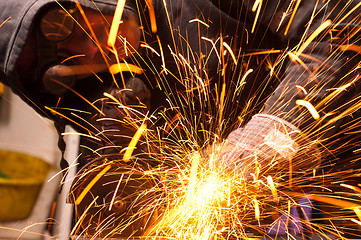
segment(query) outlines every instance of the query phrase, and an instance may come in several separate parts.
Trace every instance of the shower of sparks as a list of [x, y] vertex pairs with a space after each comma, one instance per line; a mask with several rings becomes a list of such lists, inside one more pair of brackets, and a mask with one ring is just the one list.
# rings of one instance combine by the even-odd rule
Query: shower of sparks
[[[341, 226], [336, 223], [345, 219], [360, 226], [361, 206], [355, 199], [360, 200], [361, 192], [359, 187], [343, 183], [343, 179], [351, 178], [359, 169], [349, 172], [320, 172], [317, 166], [308, 167], [315, 161], [314, 154], [303, 154], [299, 159], [287, 162], [287, 170], [279, 166], [281, 160], [275, 158], [268, 162], [262, 162], [257, 152], [253, 152], [245, 158], [239, 149], [227, 149], [227, 142], [223, 140], [231, 130], [242, 125], [254, 114], [260, 111], [260, 105], [265, 104], [259, 97], [267, 92], [262, 86], [252, 86], [253, 94], [245, 87], [262, 71], [269, 71], [264, 80], [265, 86], [274, 78], [278, 81], [282, 80], [282, 68], [289, 61], [310, 75], [310, 83], [325, 84], [323, 70], [332, 67], [316, 59], [306, 51], [313, 47], [311, 43], [334, 23], [327, 19], [303, 41], [292, 50], [256, 49], [245, 53], [242, 49], [234, 50], [223, 39], [226, 35], [214, 40], [201, 35], [199, 40], [209, 44], [219, 63], [220, 82], [213, 83], [203, 67], [210, 57], [199, 53], [193, 53], [191, 48], [182, 53], [176, 46], [168, 46], [179, 71], [179, 78], [167, 68], [163, 46], [158, 34], [154, 41], [158, 51], [148, 43], [142, 43], [140, 48], [151, 51], [161, 64], [157, 77], [157, 87], [165, 91], [169, 107], [155, 113], [147, 113], [133, 118], [133, 111], [112, 95], [104, 92], [104, 97], [111, 99], [119, 111], [124, 111], [126, 116], [121, 122], [133, 127], [132, 137], [119, 159], [105, 158], [84, 169], [81, 175], [76, 179], [72, 194], [76, 197], [73, 202], [77, 206], [88, 200], [89, 204], [79, 211], [72, 234], [105, 239], [117, 237], [157, 238], [183, 240], [244, 239], [268, 235], [272, 240], [271, 229], [278, 229], [276, 236], [280, 234], [285, 224], [298, 226], [297, 221], [302, 225], [306, 234], [316, 234], [326, 239], [335, 239], [355, 226]], [[361, 108], [360, 95], [335, 109], [326, 109], [329, 104], [359, 81], [359, 75], [346, 83], [341, 80], [338, 85], [327, 88], [329, 95], [315, 106], [311, 104], [314, 95], [318, 94], [316, 87], [310, 88], [307, 83], [294, 87], [310, 101], [297, 99], [294, 103], [298, 109], [306, 109], [314, 120], [326, 120], [322, 126], [315, 124], [306, 127], [306, 132], [311, 137], [333, 128], [336, 121], [352, 114]], [[77, 73], [97, 73], [106, 69], [113, 75], [125, 72], [143, 74], [156, 71], [148, 63], [149, 69], [143, 69], [135, 65], [119, 62], [113, 65], [73, 66], [71, 70]], [[339, 212], [326, 212], [324, 221], [320, 223], [310, 222], [307, 216], [299, 220], [291, 213], [295, 207], [301, 216], [308, 208], [318, 209], [318, 205], [312, 206], [316, 201], [330, 207], [336, 207]], [[114, 45], [125, 1], [119, 0], [108, 39], [109, 46]], [[102, 130], [94, 131], [92, 127], [86, 127], [52, 108], [46, 107], [51, 112], [73, 122], [87, 131], [90, 139], [101, 141]], [[346, 51], [361, 52], [359, 46], [346, 40], [329, 55], [341, 59]], [[255, 32], [260, 22], [262, 8], [267, 4], [261, 0], [256, 0], [253, 5], [254, 19], [250, 33]], [[283, 35], [288, 34], [291, 25], [300, 9], [301, 0], [293, 0], [286, 9], [293, 10]], [[146, 0], [150, 16], [151, 32], [157, 32], [155, 12], [151, 0]], [[341, 153], [348, 147], [347, 141], [331, 152], [326, 143], [321, 151], [326, 154]], [[101, 192], [103, 198], [93, 193], [96, 184], [105, 179], [111, 179], [102, 185], [100, 189], [114, 188], [109, 192]], [[135, 150], [141, 144], [156, 150], [145, 157]], [[166, 77], [173, 77], [185, 90], [172, 90]], [[103, 112], [92, 102], [73, 90], [69, 89], [97, 111], [102, 116]], [[360, 126], [360, 118], [344, 124], [350, 132]], [[163, 118], [165, 124], [152, 129], [151, 124], [158, 118]], [[208, 28], [213, 24], [194, 18], [188, 23], [197, 22]], [[219, 161], [227, 154], [232, 157], [226, 165]], [[309, 69], [304, 59], [320, 65]], [[231, 102], [242, 103], [237, 110], [231, 109]], [[336, 26], [351, 13], [347, 13], [334, 22]], [[287, 229], [285, 239], [294, 239], [292, 233]], [[62, 75], [71, 74], [67, 67]], [[167, 24], [172, 25], [167, 11]], [[255, 68], [248, 63], [255, 59]], [[175, 44], [176, 32], [171, 32]], [[242, 167], [232, 165], [237, 160]], [[337, 186], [338, 191], [333, 191], [330, 186]], [[286, 21], [287, 17], [283, 16], [279, 21]], [[245, 95], [248, 101], [240, 102]], [[144, 162], [156, 162], [155, 166]], [[78, 187], [86, 180], [86, 186]], [[224, 81], [229, 77], [234, 81]], [[317, 139], [322, 146], [324, 141]], [[359, 3], [352, 11], [361, 6]], [[341, 214], [348, 211], [345, 217]], [[186, 36], [178, 36], [183, 40]], [[240, 72], [237, 76], [232, 72]], [[310, 188], [312, 193], [306, 193]], [[300, 201], [306, 199], [307, 203]]]
[[[256, 57], [260, 63], [263, 57], [266, 66], [270, 71], [268, 77], [280, 78], [281, 69], [288, 57], [296, 65], [315, 78], [323, 78], [315, 69], [307, 67], [308, 60], [322, 64], [307, 52], [315, 39], [323, 36], [325, 30], [332, 25], [332, 20], [326, 20], [293, 49], [287, 51], [276, 49], [255, 49], [249, 52], [236, 51], [220, 36], [217, 40], [201, 36], [199, 40], [209, 43], [219, 62], [219, 74], [222, 80], [212, 85], [202, 67], [209, 57], [199, 54], [200, 58], [195, 60], [190, 48], [188, 53], [178, 51], [177, 46], [168, 46], [182, 78], [175, 78], [186, 90], [176, 92], [171, 89], [166, 78], [177, 76], [167, 68], [162, 41], [156, 34], [155, 46], [145, 42], [140, 45], [143, 49], [150, 50], [161, 63], [157, 84], [165, 93], [170, 107], [159, 114], [165, 119], [165, 124], [155, 131], [146, 129], [145, 123], [136, 118], [130, 125], [137, 126], [130, 143], [120, 159], [108, 159], [100, 172], [91, 169], [84, 173], [85, 178], [90, 176], [98, 182], [99, 176], [110, 177], [114, 188], [108, 203], [104, 202], [106, 218], [101, 216], [101, 212], [91, 212], [91, 207], [85, 209], [73, 231], [73, 235], [97, 236], [104, 239], [114, 237], [129, 237], [124, 234], [133, 226], [134, 236], [139, 236], [138, 223], [143, 221], [145, 226], [140, 237], [159, 238], [183, 240], [190, 239], [250, 239], [254, 237], [265, 236], [274, 237], [270, 234], [275, 228], [278, 236], [286, 225], [298, 224], [295, 216], [291, 214], [294, 208], [300, 208], [302, 213], [316, 201], [326, 205], [353, 212], [355, 216], [349, 218], [350, 222], [360, 223], [361, 206], [348, 199], [347, 191], [331, 196], [333, 192], [322, 193], [338, 176], [349, 176], [345, 173], [328, 174], [317, 171], [317, 166], [308, 167], [314, 160], [312, 155], [303, 155], [301, 159], [287, 162], [288, 170], [282, 172], [278, 168], [278, 162], [261, 162], [257, 153], [252, 153], [251, 161], [245, 161], [241, 168], [220, 165], [219, 161], [224, 155], [224, 149], [228, 147], [222, 140], [234, 125], [228, 119], [234, 118], [237, 123], [244, 123], [251, 113], [255, 113], [255, 106], [259, 105], [257, 94], [262, 94], [264, 90], [261, 86], [254, 86], [255, 91], [254, 96], [243, 90], [252, 77], [264, 69], [258, 68], [251, 68], [245, 63]], [[330, 96], [314, 106], [308, 101], [299, 99], [294, 102], [296, 106], [307, 111], [315, 120], [323, 119], [325, 106], [356, 83], [357, 77], [351, 81], [330, 89]], [[326, 217], [329, 224], [310, 222], [309, 216], [304, 216], [303, 220], [298, 220], [308, 235], [316, 234], [327, 239], [340, 237], [344, 229], [333, 224], [343, 217]], [[140, 186], [149, 181], [150, 185], [127, 193], [132, 200], [131, 207], [137, 210], [136, 214], [119, 216], [117, 212], [127, 202], [116, 197], [133, 181], [131, 175], [141, 171]], [[153, 168], [132, 161], [137, 144], [144, 144], [144, 140], [148, 147], [157, 146], [157, 150], [145, 159], [160, 163]], [[301, 0], [290, 2], [288, 9], [290, 17], [284, 15], [280, 21], [288, 21], [283, 35], [288, 35], [291, 24], [300, 10]], [[126, 63], [117, 63], [109, 67], [110, 73], [115, 74], [125, 71], [142, 74], [148, 71]], [[263, 0], [257, 0], [251, 9], [255, 13], [251, 33], [255, 32], [260, 20], [260, 14], [264, 5]], [[230, 101], [236, 101], [244, 94], [249, 94], [243, 110], [232, 116], [228, 112], [232, 112]], [[360, 100], [355, 100], [342, 106], [345, 111], [333, 119], [339, 119], [348, 115], [360, 106]], [[360, 52], [359, 46], [345, 41], [337, 50]], [[154, 9], [150, 1], [146, 1], [149, 10], [152, 33], [156, 32]], [[318, 89], [311, 89], [303, 85], [295, 85], [297, 89], [306, 96], [311, 96]], [[353, 197], [360, 193], [357, 187], [341, 183], [337, 186], [352, 192]], [[111, 164], [119, 165], [121, 170], [124, 164], [133, 164], [130, 171], [108, 169]], [[306, 194], [303, 190], [312, 186], [321, 189], [320, 193]], [[189, 23], [197, 22], [209, 29], [212, 23], [193, 18]], [[336, 120], [329, 119], [326, 125], [320, 127], [319, 131], [326, 131]], [[126, 106], [110, 95], [104, 94], [122, 109]], [[81, 193], [81, 197], [90, 191], [94, 181], [90, 182]], [[232, 64], [239, 69], [239, 77], [230, 74]], [[89, 213], [97, 226], [89, 226]], [[286, 230], [285, 238], [293, 238], [291, 230]], [[143, 116], [148, 121], [158, 117], [148, 115]], [[227, 77], [234, 78], [233, 84], [223, 80]], [[168, 135], [164, 139], [158, 135], [162, 131]], [[200, 102], [200, 109], [196, 109], [194, 102]], [[127, 109], [128, 122], [133, 120]], [[309, 126], [311, 137], [315, 126]], [[172, 40], [177, 39], [176, 34], [172, 31]], [[171, 116], [167, 115], [168, 110], [176, 113]], [[300, 201], [307, 198], [310, 205]], [[96, 199], [92, 200], [91, 205], [96, 205]], [[232, 149], [235, 155], [237, 158], [237, 149]], [[280, 56], [275, 59], [271, 60], [270, 56]], [[167, 11], [168, 23], [172, 25]], [[245, 29], [248, 43], [248, 33], [249, 29]], [[118, 224], [115, 228], [112, 222]]]

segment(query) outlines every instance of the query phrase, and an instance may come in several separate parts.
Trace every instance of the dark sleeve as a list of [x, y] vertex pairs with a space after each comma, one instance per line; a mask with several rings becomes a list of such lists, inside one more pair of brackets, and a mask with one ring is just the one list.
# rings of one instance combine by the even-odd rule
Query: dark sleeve
[[[269, 31], [275, 34], [281, 41], [293, 40], [298, 41], [307, 28], [306, 24], [311, 18], [314, 11], [319, 11], [322, 9], [322, 5], [317, 6], [316, 3], [321, 1], [313, 0], [304, 1], [282, 0], [266, 0], [260, 1], [252, 0], [248, 1], [244, 0], [209, 0], [224, 13], [236, 20], [254, 25], [253, 32], [263, 31], [265, 26], [268, 31]], [[300, 2], [298, 5], [294, 2]], [[293, 11], [296, 14], [292, 15]]]
[[[275, 89], [272, 95], [268, 97], [262, 112], [280, 117], [298, 127], [309, 136], [319, 139], [326, 139], [331, 138], [345, 139], [346, 135], [354, 142], [354, 132], [359, 131], [358, 117], [361, 115], [359, 109], [361, 105], [360, 94], [359, 68], [361, 48], [359, 31], [361, 11], [361, 0], [319, 1], [314, 0], [302, 1], [280, 0], [265, 0], [255, 8], [255, 0], [247, 1], [243, 0], [231, 1], [211, 0], [214, 5], [233, 18], [249, 23], [253, 27], [254, 34], [265, 29], [273, 34], [273, 39], [266, 38], [262, 41], [278, 42], [283, 50], [283, 71], [279, 72]], [[311, 115], [312, 110], [317, 112], [316, 116]]]
[[[313, 5], [314, 13], [312, 17], [303, 21], [303, 25], [309, 27], [307, 32], [294, 49], [290, 49], [287, 57], [290, 59], [281, 82], [274, 93], [266, 102], [264, 113], [276, 115], [294, 124], [306, 132], [313, 134], [316, 129], [325, 137], [329, 137], [339, 131], [342, 124], [348, 121], [348, 116], [358, 114], [359, 102], [358, 98], [360, 90], [359, 78], [360, 42], [359, 26], [361, 13], [356, 1], [348, 5], [341, 2], [327, 5], [320, 2], [318, 6]], [[323, 28], [311, 42], [306, 41], [311, 38], [312, 34]], [[316, 110], [317, 114], [312, 115], [312, 110]]]

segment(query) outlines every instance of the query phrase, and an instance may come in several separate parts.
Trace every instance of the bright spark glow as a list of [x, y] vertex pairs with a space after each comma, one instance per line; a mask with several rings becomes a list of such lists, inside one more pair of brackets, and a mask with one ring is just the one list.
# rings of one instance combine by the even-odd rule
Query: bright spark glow
[[228, 50], [231, 55], [232, 58], [234, 62], [234, 64], [237, 64], [237, 61], [235, 56], [232, 50], [229, 45], [225, 42], [223, 42], [223, 46]]
[[106, 166], [103, 170], [94, 177], [90, 183], [82, 192], [77, 199], [76, 198], [75, 204], [78, 205], [82, 202], [84, 198], [89, 191], [96, 183], [110, 168], [110, 166]]
[[296, 54], [298, 56], [302, 53], [317, 36], [324, 30], [331, 25], [332, 21], [331, 20], [327, 20], [321, 24], [307, 39], [301, 46], [297, 51]]
[[109, 67], [109, 72], [113, 74], [116, 74], [120, 72], [124, 72], [126, 71], [135, 73], [140, 74], [144, 73], [143, 72], [143, 70], [139, 67], [131, 64], [121, 63], [116, 63], [118, 64], [114, 64]]
[[254, 12], [256, 11], [256, 13], [254, 21], [251, 32], [252, 34], [255, 30], [255, 26], [256, 28], [257, 21], [259, 17], [260, 12], [262, 7], [262, 4], [263, 0], [256, 0], [252, 8], [253, 13]]
[[296, 104], [302, 106], [306, 107], [310, 113], [311, 113], [313, 118], [317, 120], [318, 118], [319, 120], [320, 116], [316, 109], [314, 107], [310, 102], [303, 100], [296, 100]]
[[115, 11], [108, 38], [108, 42], [107, 42], [110, 47], [114, 46], [118, 35], [119, 24], [121, 23], [121, 18], [123, 13], [124, 7], [126, 0], [118, 0], [117, 6]]
[[199, 19], [193, 19], [189, 21], [189, 23], [198, 22], [200, 23], [208, 28], [211, 27], [203, 21], [202, 21]]
[[157, 31], [157, 26], [156, 21], [155, 12], [152, 0], [145, 0], [149, 9], [149, 13], [151, 25], [151, 29], [153, 33], [156, 33]]
[[288, 24], [284, 33], [284, 35], [287, 35], [289, 29], [291, 25], [295, 15], [297, 11], [300, 4], [301, 0], [297, 0], [297, 1], [291, 16], [289, 20]]
[[147, 128], [146, 124], [143, 123], [138, 129], [137, 131], [130, 142], [123, 156], [123, 161], [126, 162], [130, 161], [131, 156], [140, 138], [144, 133]]

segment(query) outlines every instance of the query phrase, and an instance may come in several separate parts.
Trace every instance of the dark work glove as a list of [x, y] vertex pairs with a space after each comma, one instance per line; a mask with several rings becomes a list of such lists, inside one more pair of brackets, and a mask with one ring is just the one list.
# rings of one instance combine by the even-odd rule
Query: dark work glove
[[258, 167], [262, 174], [282, 174], [286, 172], [307, 172], [318, 167], [320, 163], [320, 153], [315, 143], [302, 134], [302, 133], [297, 127], [286, 121], [275, 116], [264, 114], [257, 114], [242, 128], [237, 129], [230, 133], [221, 149], [220, 156], [220, 163], [228, 169], [236, 170], [237, 173], [248, 175], [256, 172]]
[[[99, 127], [100, 135], [103, 139], [103, 146], [101, 146], [101, 154], [114, 154], [118, 153], [127, 147], [137, 130], [145, 120], [150, 106], [150, 91], [142, 81], [138, 78], [129, 78], [124, 89], [113, 88], [108, 91], [108, 94], [112, 97], [104, 96], [98, 104], [105, 116], [100, 115], [95, 124]], [[140, 140], [135, 152], [139, 152], [146, 148], [145, 143]]]

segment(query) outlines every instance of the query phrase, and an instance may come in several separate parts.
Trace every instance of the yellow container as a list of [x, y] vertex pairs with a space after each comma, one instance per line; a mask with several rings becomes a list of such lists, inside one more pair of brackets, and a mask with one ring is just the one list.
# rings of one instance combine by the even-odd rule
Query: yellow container
[[0, 150], [0, 221], [10, 221], [24, 219], [30, 215], [43, 184], [49, 172], [53, 168], [50, 164], [39, 158], [26, 154], [2, 150]]

